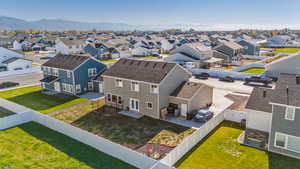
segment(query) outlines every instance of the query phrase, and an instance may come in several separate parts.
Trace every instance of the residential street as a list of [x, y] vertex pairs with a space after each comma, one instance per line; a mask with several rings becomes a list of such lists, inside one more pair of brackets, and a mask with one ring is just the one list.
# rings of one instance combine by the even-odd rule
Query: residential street
[[19, 76], [10, 77], [0, 78], [0, 83], [3, 82], [16, 82], [20, 84], [20, 86], [33, 85], [40, 84], [40, 80], [41, 80], [43, 76], [42, 73], [34, 73], [34, 74], [18, 75]]

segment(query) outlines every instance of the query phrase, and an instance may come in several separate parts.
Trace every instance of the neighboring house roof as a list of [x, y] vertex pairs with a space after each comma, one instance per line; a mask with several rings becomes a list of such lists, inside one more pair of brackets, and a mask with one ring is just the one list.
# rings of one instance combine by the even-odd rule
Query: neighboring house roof
[[193, 97], [202, 86], [204, 86], [204, 84], [192, 82], [184, 82], [178, 87], [177, 87], [171, 95], [171, 96], [176, 97], [187, 99], [189, 99]]
[[16, 61], [20, 59], [23, 60], [32, 61], [30, 60], [22, 58], [14, 57], [9, 59], [8, 59], [2, 62], [4, 64], [9, 64]]
[[44, 66], [56, 68], [71, 70], [73, 70], [74, 69], [87, 60], [90, 59], [89, 55], [66, 55], [58, 54], [53, 58], [48, 61], [41, 66]]
[[277, 84], [276, 82], [276, 87], [273, 93], [273, 96], [271, 100], [272, 103], [275, 103], [300, 107], [300, 84], [298, 84], [296, 83], [296, 79], [297, 75], [287, 74], [281, 74], [278, 79]]
[[244, 49], [242, 48], [244, 47], [239, 44], [231, 41], [227, 42], [229, 41], [222, 41], [222, 44], [219, 44], [221, 45], [214, 47], [217, 48], [223, 45], [230, 47], [232, 49], [238, 50], [239, 49]]
[[127, 79], [146, 82], [153, 83], [160, 83], [164, 78], [176, 65], [175, 63], [171, 63], [154, 61], [139, 60], [129, 59], [120, 59], [120, 60], [107, 70], [103, 73], [103, 76], [109, 76]]
[[81, 45], [85, 43], [83, 40], [74, 39], [62, 38], [59, 40], [67, 46], [72, 46]]
[[253, 110], [267, 112], [272, 113], [272, 106], [273, 105], [269, 104], [272, 97], [273, 90], [272, 89], [254, 88], [246, 106], [247, 109], [251, 109]]

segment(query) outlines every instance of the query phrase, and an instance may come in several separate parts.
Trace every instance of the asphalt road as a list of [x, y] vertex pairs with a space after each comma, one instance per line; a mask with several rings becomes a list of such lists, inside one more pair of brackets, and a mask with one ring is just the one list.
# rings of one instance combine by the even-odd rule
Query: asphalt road
[[0, 78], [0, 83], [3, 82], [16, 82], [20, 84], [20, 86], [34, 85], [39, 84], [40, 84], [40, 81], [43, 77], [42, 73], [35, 73], [33, 74], [19, 75], [11, 77], [8, 77]]

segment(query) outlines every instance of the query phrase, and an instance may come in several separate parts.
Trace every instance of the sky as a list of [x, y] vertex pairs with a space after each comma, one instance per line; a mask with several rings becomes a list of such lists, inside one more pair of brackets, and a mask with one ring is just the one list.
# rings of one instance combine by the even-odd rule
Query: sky
[[291, 27], [300, 25], [300, 14], [299, 10], [300, 4], [300, 0], [0, 0], [0, 16], [16, 17], [30, 21], [42, 19], [59, 19], [79, 21], [90, 22], [106, 22], [123, 23], [139, 25], [160, 25], [187, 24], [206, 25], [239, 27], [246, 26], [262, 26], [266, 27], [270, 26], [289, 26]]

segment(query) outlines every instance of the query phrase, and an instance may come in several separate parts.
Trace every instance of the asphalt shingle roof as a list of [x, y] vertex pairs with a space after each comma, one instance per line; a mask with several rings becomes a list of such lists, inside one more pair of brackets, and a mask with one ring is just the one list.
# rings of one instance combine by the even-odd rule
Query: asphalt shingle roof
[[74, 69], [82, 63], [89, 59], [90, 57], [87, 55], [63, 55], [59, 54], [42, 65], [42, 66], [46, 66], [48, 67], [64, 69], [68, 70], [72, 70]]

